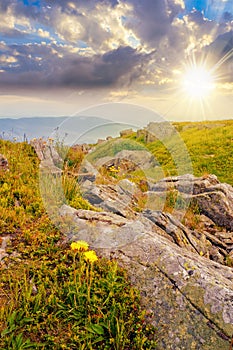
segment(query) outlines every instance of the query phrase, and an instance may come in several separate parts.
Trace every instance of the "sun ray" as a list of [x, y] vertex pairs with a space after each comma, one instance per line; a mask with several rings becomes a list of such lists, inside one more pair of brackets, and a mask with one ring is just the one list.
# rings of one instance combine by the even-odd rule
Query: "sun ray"
[[213, 71], [214, 71], [218, 70], [221, 66], [231, 58], [233, 57], [233, 49], [231, 49], [231, 50], [227, 52], [224, 56], [220, 58], [218, 62], [213, 66]]

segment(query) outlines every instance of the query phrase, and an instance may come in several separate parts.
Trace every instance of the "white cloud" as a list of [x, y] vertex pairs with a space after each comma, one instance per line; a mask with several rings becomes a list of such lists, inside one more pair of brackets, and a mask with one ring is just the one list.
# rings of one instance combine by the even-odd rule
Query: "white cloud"
[[0, 56], [0, 60], [1, 64], [6, 64], [15, 63], [17, 62], [17, 58], [13, 56], [1, 55]]
[[46, 31], [41, 28], [40, 27], [37, 31], [38, 35], [43, 38], [50, 38], [51, 36], [50, 37], [50, 32]]

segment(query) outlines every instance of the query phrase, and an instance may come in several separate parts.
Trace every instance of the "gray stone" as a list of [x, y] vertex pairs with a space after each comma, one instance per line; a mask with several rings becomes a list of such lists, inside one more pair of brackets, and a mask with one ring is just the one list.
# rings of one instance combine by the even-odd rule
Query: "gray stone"
[[[180, 247], [167, 238], [166, 233], [172, 238], [177, 224], [182, 232], [184, 228], [170, 217], [160, 213], [148, 213], [149, 219], [144, 217], [146, 213], [136, 215], [136, 219], [128, 219], [112, 213], [75, 210], [67, 206], [63, 206], [60, 213], [65, 217], [70, 217], [72, 222], [77, 226], [77, 230], [72, 229], [66, 238], [72, 241], [82, 239], [86, 240], [101, 256], [105, 256], [110, 259], [116, 259], [120, 265], [127, 269], [130, 280], [141, 291], [142, 304], [147, 311], [153, 312], [148, 321], [158, 328], [159, 338], [158, 349], [176, 349], [178, 343], [179, 349], [200, 349], [211, 350], [215, 348], [225, 350], [229, 350], [229, 343], [233, 330], [233, 274], [232, 269], [202, 257], [196, 251], [194, 247], [192, 251], [185, 246]], [[155, 219], [152, 223], [152, 214]], [[169, 223], [170, 233], [167, 229]]]
[[133, 217], [135, 214], [133, 210], [133, 206], [136, 205], [135, 198], [129, 193], [128, 193], [119, 186], [115, 185], [97, 185], [93, 184], [89, 181], [88, 183], [84, 183], [84, 186], [81, 186], [82, 194], [83, 198], [89, 201], [92, 205], [125, 217]]
[[9, 169], [8, 161], [6, 157], [4, 155], [0, 154], [0, 171], [8, 171]]
[[148, 169], [158, 165], [154, 157], [149, 151], [145, 151], [141, 150], [140, 151], [130, 150], [124, 150], [120, 152], [118, 152], [115, 156], [115, 158], [119, 158], [121, 160], [125, 159], [135, 164], [136, 168], [144, 169]]

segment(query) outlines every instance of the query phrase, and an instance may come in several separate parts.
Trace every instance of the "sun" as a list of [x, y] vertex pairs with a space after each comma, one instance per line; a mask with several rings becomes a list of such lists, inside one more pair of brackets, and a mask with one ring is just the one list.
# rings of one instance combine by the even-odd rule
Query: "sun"
[[204, 66], [196, 66], [196, 65], [187, 69], [182, 79], [182, 89], [190, 98], [195, 99], [204, 99], [210, 95], [210, 94], [213, 90], [215, 86], [215, 80], [213, 75], [211, 71], [206, 69]]

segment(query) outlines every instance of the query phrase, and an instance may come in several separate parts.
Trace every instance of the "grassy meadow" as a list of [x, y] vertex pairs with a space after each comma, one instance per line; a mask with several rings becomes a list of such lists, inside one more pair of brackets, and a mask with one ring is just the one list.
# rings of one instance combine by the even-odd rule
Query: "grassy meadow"
[[[0, 245], [4, 236], [11, 236], [11, 242], [7, 249], [8, 255], [4, 260], [1, 268], [0, 293], [0, 350], [43, 349], [143, 349], [154, 348], [156, 331], [145, 322], [145, 313], [141, 310], [139, 293], [130, 285], [126, 272], [119, 267], [115, 261], [107, 261], [97, 256], [84, 242], [80, 242], [80, 246], [73, 246], [69, 244], [62, 244], [62, 233], [54, 225], [46, 214], [39, 190], [39, 161], [32, 147], [26, 143], [16, 143], [0, 140], [0, 152], [7, 157], [10, 170], [0, 173]], [[69, 175], [69, 170], [74, 169], [80, 162], [80, 154], [76, 157], [71, 151], [67, 159], [67, 165], [63, 180], [64, 191], [66, 195], [67, 202], [77, 208], [93, 209], [91, 205], [81, 198], [78, 185], [75, 178]], [[50, 195], [56, 197], [56, 185], [52, 181], [47, 184]], [[60, 196], [58, 192], [57, 200], [59, 205]]]
[[[0, 152], [8, 159], [10, 171], [0, 171], [0, 244], [4, 236], [11, 236], [11, 242], [7, 249], [8, 254], [3, 261], [0, 284], [0, 349], [6, 350], [37, 349], [93, 349], [134, 350], [155, 348], [156, 330], [147, 324], [146, 320], [149, 316], [141, 310], [139, 293], [129, 283], [126, 272], [118, 266], [115, 261], [107, 261], [98, 256], [83, 242], [75, 247], [67, 243], [62, 243], [63, 234], [51, 221], [45, 210], [40, 191], [38, 170], [39, 161], [32, 147], [28, 144], [0, 140]], [[211, 173], [217, 175], [220, 181], [233, 185], [233, 121], [217, 121], [205, 123], [173, 123], [186, 147], [192, 163], [194, 174], [200, 176]], [[159, 140], [146, 144], [144, 139], [134, 133], [116, 142], [99, 145], [89, 157], [90, 162], [105, 156], [113, 156], [122, 149], [137, 150], [149, 150], [160, 164], [165, 175], [177, 175], [174, 160], [170, 153]], [[63, 185], [67, 203], [78, 209], [80, 208], [97, 210], [82, 198], [76, 178], [72, 173], [77, 173], [81, 161], [85, 155], [71, 149], [66, 157], [63, 179]], [[57, 183], [52, 181], [44, 185], [49, 195], [56, 197]], [[123, 174], [118, 174], [115, 169], [110, 169], [106, 181], [116, 183], [118, 177], [122, 178]], [[142, 175], [134, 173], [131, 178], [135, 182], [140, 180]], [[57, 193], [57, 204], [63, 204]], [[168, 142], [174, 148], [172, 137]], [[63, 151], [63, 145], [59, 143], [59, 150]], [[179, 149], [176, 151], [179, 157]]]
[[[192, 163], [193, 171], [193, 175], [200, 176], [208, 174], [214, 174], [218, 177], [220, 181], [233, 185], [233, 120], [225, 120], [221, 121], [196, 122], [194, 123], [188, 122], [172, 123], [178, 132], [181, 139], [186, 147]], [[177, 170], [173, 158], [167, 148], [159, 140], [146, 144], [143, 137], [137, 138], [136, 134], [127, 137], [145, 146], [146, 146], [160, 164], [166, 175], [177, 175]], [[167, 145], [171, 145], [172, 149], [173, 138], [166, 140]], [[177, 157], [179, 157], [179, 150], [177, 150]], [[183, 172], [185, 174], [185, 167]]]

